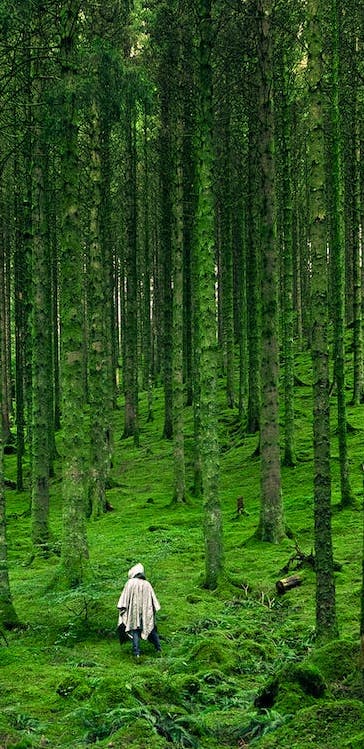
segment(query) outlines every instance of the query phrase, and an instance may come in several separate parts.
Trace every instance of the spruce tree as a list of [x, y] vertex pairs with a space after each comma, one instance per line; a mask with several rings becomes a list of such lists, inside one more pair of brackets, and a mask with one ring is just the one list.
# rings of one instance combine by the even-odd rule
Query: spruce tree
[[78, 145], [77, 50], [79, 11], [78, 0], [70, 0], [68, 6], [62, 9], [60, 21], [60, 59], [63, 95], [60, 112], [63, 138], [62, 147], [61, 180], [62, 210], [60, 232], [61, 295], [60, 300], [61, 322], [62, 435], [62, 467], [63, 527], [61, 557], [61, 564], [59, 572], [60, 582], [72, 588], [82, 583], [89, 571], [89, 558], [86, 525], [86, 494], [87, 484], [86, 469], [88, 434], [86, 415], [83, 308], [83, 261], [79, 209], [79, 177], [80, 169]]
[[261, 186], [261, 209], [260, 220], [261, 262], [262, 346], [261, 373], [261, 388], [262, 396], [260, 420], [261, 482], [261, 504], [258, 534], [262, 540], [277, 543], [284, 537], [283, 505], [282, 500], [279, 431], [279, 402], [278, 379], [279, 370], [278, 259], [275, 206], [274, 124], [273, 105], [273, 72], [272, 4], [270, 0], [258, 1], [258, 46], [260, 73], [260, 101], [259, 114]]
[[325, 171], [325, 121], [324, 104], [328, 102], [322, 53], [326, 3], [322, 0], [310, 0], [308, 7], [307, 41], [308, 47], [308, 67], [309, 121], [308, 144], [309, 230], [312, 264], [312, 290], [311, 305], [312, 327], [313, 409], [314, 489], [314, 520], [316, 575], [316, 625], [317, 637], [322, 640], [337, 636], [336, 608], [331, 525], [331, 494], [329, 372], [328, 331], [328, 272], [327, 251], [328, 229]]
[[217, 423], [217, 337], [215, 291], [215, 227], [213, 181], [213, 151], [212, 134], [213, 122], [212, 99], [212, 76], [211, 59], [213, 32], [211, 12], [212, 6], [211, 0], [198, 0], [199, 29], [199, 46], [198, 50], [199, 68], [199, 100], [197, 144], [197, 182], [198, 192], [195, 227], [196, 257], [198, 264], [198, 303], [199, 317], [198, 332], [199, 364], [200, 432], [199, 439], [201, 462], [205, 525], [206, 574], [205, 581], [206, 587], [212, 589], [216, 587], [222, 571], [223, 561], [222, 523], [219, 495], [219, 453]]

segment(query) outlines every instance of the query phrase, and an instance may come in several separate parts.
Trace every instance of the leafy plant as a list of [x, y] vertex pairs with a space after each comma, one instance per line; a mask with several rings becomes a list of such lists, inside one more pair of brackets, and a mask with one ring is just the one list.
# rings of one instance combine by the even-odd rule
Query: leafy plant
[[276, 711], [275, 710], [263, 709], [261, 713], [257, 713], [252, 716], [248, 724], [240, 733], [239, 738], [249, 743], [253, 743], [261, 737], [275, 730], [290, 720], [294, 715], [288, 714], [283, 716]]
[[158, 711], [155, 714], [156, 718], [155, 723], [155, 727], [158, 733], [166, 738], [167, 740], [184, 749], [193, 749], [198, 746], [197, 737], [192, 733], [191, 729], [193, 726], [196, 731], [196, 726], [189, 716], [179, 715], [172, 712], [162, 713]]

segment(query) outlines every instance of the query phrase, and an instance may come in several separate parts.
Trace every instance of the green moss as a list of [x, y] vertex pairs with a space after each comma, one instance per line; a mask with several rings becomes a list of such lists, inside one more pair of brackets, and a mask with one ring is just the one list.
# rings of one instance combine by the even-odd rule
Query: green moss
[[284, 677], [289, 681], [298, 682], [306, 694], [315, 697], [322, 697], [325, 691], [326, 685], [324, 678], [318, 668], [307, 663], [303, 663], [301, 664], [291, 664], [284, 670], [281, 678]]
[[99, 710], [104, 710], [106, 711], [115, 707], [127, 707], [131, 708], [135, 706], [136, 702], [132, 694], [132, 687], [131, 683], [126, 682], [119, 678], [112, 677], [100, 678], [99, 676], [96, 680], [93, 697], [92, 704], [97, 705]]
[[343, 700], [341, 701], [321, 702], [296, 712], [293, 720], [278, 729], [272, 734], [262, 738], [259, 743], [259, 749], [304, 749], [308, 746], [317, 747], [321, 749], [335, 749], [339, 746], [343, 746], [343, 737], [349, 742], [351, 734], [355, 737], [364, 730], [364, 704], [358, 700]]
[[342, 745], [343, 749], [363, 749], [364, 745], [364, 731], [356, 735], [343, 741]]
[[200, 692], [201, 685], [200, 681], [196, 675], [192, 675], [179, 675], [173, 679], [174, 688], [176, 693], [181, 697], [187, 699], [191, 699]]
[[300, 685], [298, 682], [292, 682], [284, 682], [280, 685], [277, 697], [274, 703], [274, 710], [278, 711], [281, 715], [295, 715], [298, 711], [304, 707], [308, 707], [315, 704], [316, 700], [313, 696], [308, 694]]
[[228, 639], [222, 635], [210, 634], [212, 636], [199, 640], [192, 649], [189, 661], [199, 667], [206, 665], [212, 668], [217, 668], [224, 673], [228, 673], [238, 666], [238, 657], [235, 648], [235, 644], [229, 643]]
[[[170, 745], [164, 738], [159, 735], [149, 721], [143, 718], [139, 718], [114, 732], [101, 742], [97, 742], [97, 747], [108, 747], [113, 746], [119, 749], [166, 749]], [[94, 747], [96, 743], [92, 742], [91, 744], [87, 744], [87, 747]]]
[[138, 673], [133, 680], [131, 686], [132, 694], [140, 700], [149, 705], [154, 705], [162, 701], [174, 704], [179, 698], [179, 691], [176, 682], [170, 677], [168, 673], [162, 673], [152, 668], [139, 668]]
[[57, 694], [62, 697], [66, 698], [73, 694], [77, 688], [81, 686], [81, 681], [73, 676], [67, 676], [58, 686], [56, 690]]
[[251, 673], [253, 669], [258, 672], [260, 663], [264, 663], [275, 655], [275, 648], [272, 647], [269, 642], [259, 643], [245, 636], [239, 638], [238, 644], [239, 660], [239, 671], [242, 673]]
[[291, 663], [281, 670], [279, 674], [269, 679], [263, 688], [259, 693], [255, 700], [255, 705], [259, 708], [268, 709], [274, 707], [281, 715], [290, 714], [294, 714], [304, 706], [308, 706], [314, 703], [316, 699], [323, 696], [326, 686], [324, 679], [318, 669], [310, 664], [305, 663], [301, 664], [297, 664]]
[[[361, 672], [358, 668], [359, 643], [357, 637], [360, 600], [362, 541], [358, 528], [359, 514], [349, 511], [335, 512], [332, 517], [335, 558], [345, 563], [337, 584], [337, 615], [343, 639], [318, 649], [314, 643], [315, 611], [315, 574], [307, 572], [304, 584], [278, 599], [274, 584], [296, 548], [291, 540], [278, 545], [257, 543], [253, 536], [259, 517], [259, 460], [250, 460], [257, 445], [257, 435], [246, 435], [221, 456], [221, 490], [227, 572], [214, 595], [197, 585], [203, 579], [204, 561], [200, 500], [171, 510], [170, 501], [173, 472], [172, 444], [161, 439], [164, 401], [162, 389], [154, 392], [154, 421], [146, 423], [146, 393], [140, 392], [141, 448], [115, 440], [113, 479], [119, 486], [106, 493], [115, 510], [88, 524], [90, 558], [94, 574], [94, 585], [65, 597], [46, 594], [54, 576], [54, 561], [36, 558], [29, 567], [23, 564], [31, 553], [28, 493], [8, 492], [8, 548], [12, 591], [17, 611], [28, 627], [23, 630], [6, 632], [0, 643], [1, 692], [0, 697], [0, 745], [9, 746], [24, 739], [22, 729], [9, 722], [14, 711], [31, 717], [36, 730], [26, 737], [38, 749], [42, 743], [67, 749], [81, 746], [93, 720], [98, 745], [104, 749], [113, 742], [116, 749], [166, 749], [173, 744], [154, 730], [158, 711], [167, 725], [168, 711], [192, 718], [190, 731], [202, 749], [234, 749], [251, 713], [273, 725], [276, 711], [287, 723], [252, 745], [260, 749], [268, 739], [274, 749], [360, 749], [364, 744], [360, 712], [343, 698], [362, 696]], [[294, 470], [281, 467], [286, 518], [303, 552], [311, 553], [313, 539], [312, 434], [310, 364], [299, 354], [300, 375], [309, 385], [298, 389], [296, 405], [298, 453], [303, 457]], [[162, 604], [158, 625], [162, 640], [163, 657], [155, 660], [152, 646], [146, 643], [137, 666], [127, 645], [121, 649], [116, 636], [116, 603], [131, 563], [141, 560]], [[51, 488], [51, 525], [55, 539], [61, 537], [62, 513], [60, 470], [56, 463]], [[351, 408], [349, 420], [359, 431], [349, 434], [351, 466], [362, 464], [361, 412]], [[254, 711], [254, 699], [267, 684], [280, 676], [272, 707]], [[192, 409], [186, 408], [186, 463], [192, 476]], [[235, 521], [236, 497], [243, 493], [248, 514]], [[338, 503], [339, 461], [332, 461], [334, 500]], [[16, 458], [6, 455], [6, 474], [16, 478]], [[353, 470], [353, 487], [357, 494], [363, 489], [361, 472]], [[219, 427], [227, 433], [237, 414], [223, 411], [227, 421]], [[320, 690], [320, 677], [307, 667], [320, 673], [328, 688], [320, 698], [313, 695]], [[121, 409], [115, 415], [116, 433], [120, 430]], [[200, 723], [201, 736], [192, 728], [192, 719]], [[327, 715], [316, 711], [326, 705]]]
[[197, 672], [197, 676], [202, 682], [212, 686], [221, 684], [225, 678], [225, 674], [221, 670], [214, 668], [210, 669], [202, 670]]
[[325, 679], [329, 682], [337, 681], [344, 679], [354, 672], [358, 670], [360, 649], [359, 642], [338, 639], [330, 642], [320, 648], [315, 649], [310, 656], [310, 661], [319, 668]]
[[227, 711], [217, 709], [205, 714], [203, 717], [205, 731], [210, 732], [213, 737], [219, 741], [225, 746], [236, 746], [244, 724], [246, 719], [244, 710], [235, 708]]

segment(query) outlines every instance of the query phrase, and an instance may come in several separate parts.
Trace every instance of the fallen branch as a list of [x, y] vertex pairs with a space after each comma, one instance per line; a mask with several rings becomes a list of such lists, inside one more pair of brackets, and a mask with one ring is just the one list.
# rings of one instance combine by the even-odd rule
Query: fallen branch
[[293, 588], [300, 586], [302, 583], [302, 578], [298, 575], [294, 575], [284, 578], [282, 578], [276, 582], [276, 589], [278, 594], [281, 595], [285, 593]]

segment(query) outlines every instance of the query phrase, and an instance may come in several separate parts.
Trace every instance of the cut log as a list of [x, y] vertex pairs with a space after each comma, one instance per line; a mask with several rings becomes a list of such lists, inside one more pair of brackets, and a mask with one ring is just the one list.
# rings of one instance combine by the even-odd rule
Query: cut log
[[302, 585], [302, 578], [298, 575], [291, 575], [291, 576], [278, 580], [276, 584], [276, 589], [278, 594], [281, 595], [285, 593], [289, 590], [298, 586]]

